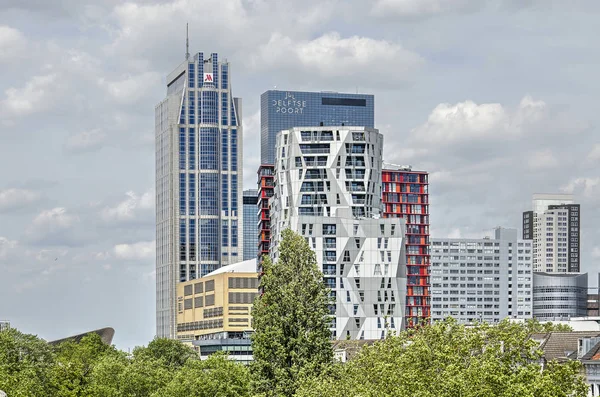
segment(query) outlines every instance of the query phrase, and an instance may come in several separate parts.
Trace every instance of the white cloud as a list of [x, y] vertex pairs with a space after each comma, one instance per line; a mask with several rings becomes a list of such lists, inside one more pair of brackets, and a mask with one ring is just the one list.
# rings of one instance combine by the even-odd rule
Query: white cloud
[[8, 238], [0, 236], [0, 258], [5, 258], [8, 254], [9, 250], [15, 249], [18, 246], [18, 242], [14, 240], [9, 240]]
[[531, 157], [528, 158], [528, 166], [533, 169], [545, 169], [557, 167], [559, 164], [558, 160], [551, 149], [546, 149], [538, 151], [531, 154]]
[[103, 219], [107, 222], [120, 222], [134, 220], [140, 214], [146, 212], [150, 212], [154, 207], [155, 194], [153, 189], [151, 189], [141, 195], [141, 196], [132, 191], [126, 193], [127, 198], [113, 207], [106, 207], [102, 212]]
[[502, 141], [515, 138], [526, 132], [528, 127], [543, 120], [546, 114], [546, 102], [533, 100], [530, 96], [525, 96], [520, 102], [518, 107], [513, 111], [498, 103], [477, 104], [470, 100], [452, 105], [447, 103], [438, 104], [430, 114], [426, 123], [412, 130], [412, 137], [415, 141], [426, 142], [442, 146], [448, 144], [463, 143], [467, 141], [487, 140]]
[[0, 190], [0, 212], [8, 211], [22, 207], [35, 202], [39, 200], [40, 196], [39, 192], [34, 191], [26, 189], [12, 188], [7, 188], [9, 189]]
[[70, 136], [67, 140], [65, 144], [65, 148], [70, 152], [87, 152], [96, 150], [103, 146], [104, 142], [106, 141], [107, 135], [99, 129], [93, 129], [95, 130], [86, 131]]
[[445, 13], [467, 11], [474, 9], [484, 2], [484, 0], [393, 0], [377, 0], [372, 9], [372, 15], [379, 17], [404, 17], [408, 18], [423, 17]]
[[21, 55], [26, 50], [27, 44], [27, 40], [20, 31], [11, 27], [3, 25], [0, 25], [0, 63], [9, 61]]
[[591, 161], [596, 161], [600, 160], [600, 144], [595, 144], [592, 149], [589, 153], [587, 157], [588, 160]]
[[61, 207], [57, 207], [49, 210], [45, 210], [40, 213], [33, 221], [33, 226], [37, 228], [49, 227], [62, 229], [71, 227], [75, 223], [79, 220], [77, 216], [69, 214], [65, 208]]
[[114, 250], [115, 257], [119, 259], [130, 260], [145, 260], [149, 259], [154, 258], [155, 254], [155, 241], [151, 241], [149, 242], [139, 242], [131, 244], [121, 244], [115, 245]]
[[47, 108], [56, 98], [49, 99], [56, 83], [56, 74], [52, 74], [41, 75], [32, 77], [22, 88], [9, 88], [5, 90], [5, 94], [6, 98], [2, 101], [2, 106], [8, 116], [21, 116], [38, 112]]
[[97, 83], [106, 90], [114, 100], [121, 104], [131, 104], [145, 97], [149, 91], [161, 85], [162, 79], [160, 74], [156, 72], [146, 72], [126, 77], [120, 80], [112, 81], [108, 81], [101, 77]]
[[600, 186], [600, 177], [580, 177], [572, 180], [567, 184], [561, 187], [561, 190], [566, 193], [576, 194], [580, 193], [587, 198], [597, 197], [598, 193], [597, 190]]
[[64, 238], [64, 232], [72, 228], [75, 224], [79, 222], [79, 217], [68, 213], [67, 209], [63, 207], [57, 207], [52, 209], [43, 211], [35, 217], [28, 229], [28, 234], [34, 237], [34, 239], [42, 241], [48, 238]]
[[372, 84], [382, 84], [393, 85], [400, 82], [406, 82], [410, 76], [424, 61], [419, 55], [404, 48], [399, 44], [385, 40], [379, 40], [366, 37], [354, 36], [343, 38], [338, 32], [330, 32], [323, 35], [313, 40], [295, 40], [280, 33], [273, 33], [268, 43], [262, 45], [257, 53], [252, 57], [252, 63], [256, 69], [278, 69], [285, 68], [288, 74], [291, 70], [295, 73], [301, 72], [301, 78], [313, 81], [318, 77], [329, 80], [334, 79], [347, 81], [353, 78], [365, 85]]

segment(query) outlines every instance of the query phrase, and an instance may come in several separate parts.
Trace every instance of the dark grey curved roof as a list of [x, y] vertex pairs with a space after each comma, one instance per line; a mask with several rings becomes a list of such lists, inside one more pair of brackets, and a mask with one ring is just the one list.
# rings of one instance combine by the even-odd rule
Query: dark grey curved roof
[[115, 332], [114, 328], [108, 327], [72, 336], [53, 341], [47, 342], [52, 345], [57, 345], [63, 342], [69, 341], [73, 341], [79, 343], [83, 337], [94, 333], [100, 336], [103, 343], [108, 344], [106, 345], [111, 345]]

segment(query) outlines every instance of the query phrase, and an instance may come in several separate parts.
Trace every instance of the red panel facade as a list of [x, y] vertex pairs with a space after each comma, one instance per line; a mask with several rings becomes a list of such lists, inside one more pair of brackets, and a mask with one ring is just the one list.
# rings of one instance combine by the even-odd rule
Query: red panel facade
[[383, 169], [382, 174], [382, 197], [384, 209], [384, 217], [399, 217], [406, 220], [406, 251], [407, 273], [407, 290], [405, 314], [407, 327], [412, 327], [423, 322], [428, 322], [430, 317], [430, 289], [429, 210], [428, 173], [423, 171], [413, 171], [409, 169]]
[[274, 165], [260, 165], [258, 172], [258, 201], [259, 221], [258, 228], [259, 232], [258, 241], [258, 259], [259, 273], [261, 266], [260, 264], [264, 255], [269, 255], [270, 235], [271, 224], [270, 223], [269, 200], [274, 194]]

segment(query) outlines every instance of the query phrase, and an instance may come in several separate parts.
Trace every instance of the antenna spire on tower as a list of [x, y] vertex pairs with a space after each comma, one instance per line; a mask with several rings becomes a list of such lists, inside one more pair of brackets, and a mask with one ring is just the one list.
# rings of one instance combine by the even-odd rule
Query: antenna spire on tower
[[188, 28], [189, 24], [187, 22], [186, 25], [186, 56], [185, 54], [186, 60], [188, 60], [190, 56], [189, 49], [189, 32]]

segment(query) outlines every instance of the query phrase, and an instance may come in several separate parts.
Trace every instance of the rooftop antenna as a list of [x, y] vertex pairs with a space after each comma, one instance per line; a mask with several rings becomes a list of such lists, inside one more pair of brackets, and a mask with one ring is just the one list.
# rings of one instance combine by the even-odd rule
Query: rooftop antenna
[[189, 33], [188, 29], [189, 23], [186, 23], [186, 56], [185, 54], [186, 60], [188, 60], [190, 56], [189, 49]]

